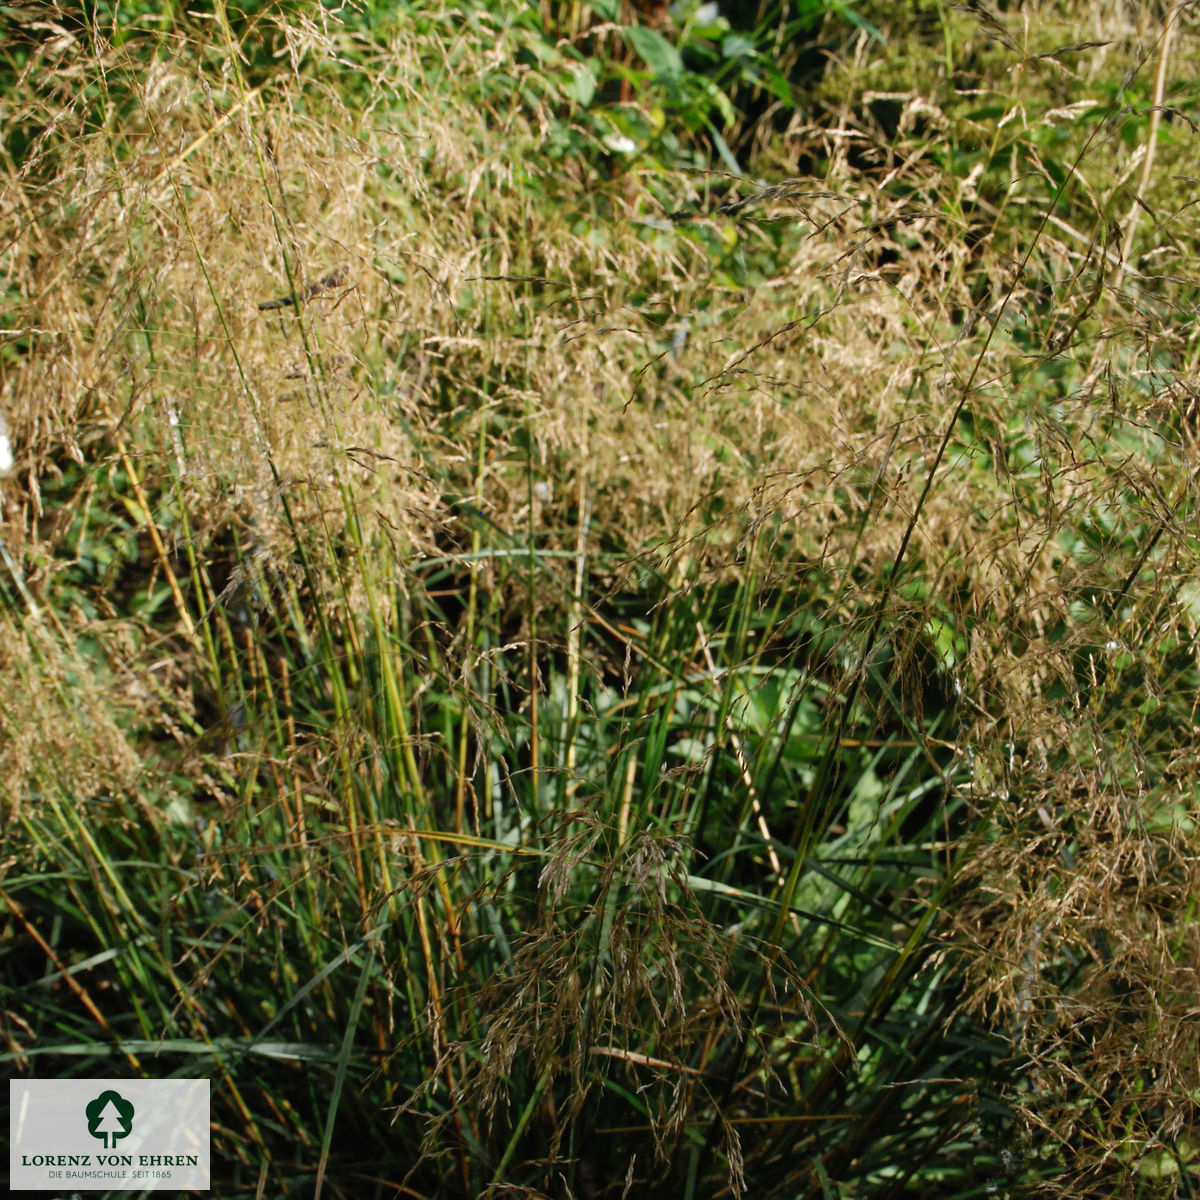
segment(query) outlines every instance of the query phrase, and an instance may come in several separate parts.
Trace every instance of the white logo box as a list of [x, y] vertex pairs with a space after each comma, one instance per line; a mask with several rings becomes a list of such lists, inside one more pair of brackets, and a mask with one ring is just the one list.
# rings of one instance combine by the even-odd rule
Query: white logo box
[[10, 1188], [68, 1193], [86, 1191], [208, 1190], [210, 1183], [210, 1081], [206, 1079], [140, 1080], [138, 1079], [10, 1080]]

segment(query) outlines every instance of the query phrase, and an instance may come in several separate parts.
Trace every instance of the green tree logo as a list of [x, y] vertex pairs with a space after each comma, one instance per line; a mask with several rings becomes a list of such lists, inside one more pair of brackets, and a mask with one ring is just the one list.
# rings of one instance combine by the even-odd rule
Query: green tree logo
[[117, 1140], [126, 1136], [131, 1132], [135, 1109], [133, 1104], [113, 1090], [107, 1090], [85, 1106], [89, 1132], [92, 1136], [103, 1140], [106, 1149], [113, 1149]]

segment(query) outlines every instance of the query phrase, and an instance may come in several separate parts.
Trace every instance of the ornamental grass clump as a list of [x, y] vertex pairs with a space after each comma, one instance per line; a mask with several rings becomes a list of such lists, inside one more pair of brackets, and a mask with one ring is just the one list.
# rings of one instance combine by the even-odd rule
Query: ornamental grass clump
[[[1194, 1172], [1196, 551], [1192, 527], [1196, 380], [1191, 170], [1195, 31], [1188, 6], [1043, 6], [1039, 18], [857, 6], [858, 25], [826, 14], [822, 65], [788, 60], [789, 87], [754, 93], [762, 49], [738, 57], [729, 15], [665, 12], [653, 31], [554, 7], [231, 12], [45, 13], [13, 45], [4, 72], [0, 395], [14, 466], [0, 484], [0, 700], [3, 1030], [14, 1074], [212, 1077], [215, 1189], [233, 1195], [630, 1197], [1186, 1193]], [[737, 59], [741, 115], [716, 99], [696, 38]]]

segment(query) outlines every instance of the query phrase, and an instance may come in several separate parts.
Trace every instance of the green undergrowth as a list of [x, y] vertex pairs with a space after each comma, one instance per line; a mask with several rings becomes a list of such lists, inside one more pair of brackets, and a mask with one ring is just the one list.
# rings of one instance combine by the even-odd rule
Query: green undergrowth
[[210, 1076], [215, 1194], [448, 1197], [1190, 1195], [1195, 1151], [1196, 853], [1195, 234], [1191, 218], [1197, 41], [1190, 13], [1126, 3], [1099, 40], [1100, 5], [1036, 4], [1037, 19], [929, 5], [791, 5], [746, 34], [718, 11], [678, 5], [656, 17], [590, 5], [228, 9], [45, 10], [4, 53], [0, 403], [16, 462], [2, 482], [0, 949], [5, 1065], [14, 1076]]

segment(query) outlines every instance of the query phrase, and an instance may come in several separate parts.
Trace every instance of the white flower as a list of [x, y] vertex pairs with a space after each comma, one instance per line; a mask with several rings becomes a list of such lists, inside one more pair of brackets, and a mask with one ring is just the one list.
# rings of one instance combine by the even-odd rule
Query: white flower
[[637, 149], [636, 143], [628, 137], [618, 133], [610, 133], [603, 139], [603, 143], [607, 149], [616, 154], [633, 154]]
[[720, 15], [719, 5], [713, 1], [699, 5], [694, 15], [696, 23], [700, 25], [710, 25], [717, 21]]

